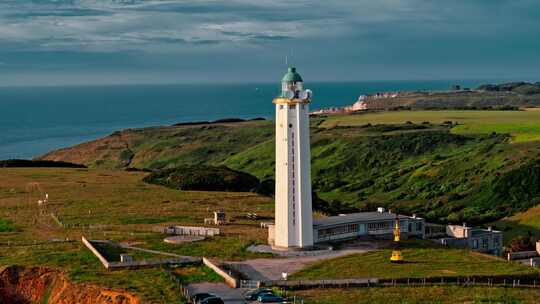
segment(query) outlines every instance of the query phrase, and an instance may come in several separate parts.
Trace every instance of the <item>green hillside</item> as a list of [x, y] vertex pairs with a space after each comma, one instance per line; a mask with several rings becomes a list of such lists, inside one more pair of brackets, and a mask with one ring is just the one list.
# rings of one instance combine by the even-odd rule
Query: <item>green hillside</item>
[[[318, 117], [312, 119], [311, 139], [313, 187], [320, 197], [332, 203], [365, 210], [383, 206], [407, 213], [416, 213], [432, 221], [459, 223], [463, 221], [474, 223], [490, 222], [529, 208], [540, 202], [540, 172], [539, 168], [540, 150], [540, 111], [392, 111]], [[120, 168], [169, 168], [181, 165], [225, 165], [232, 169], [247, 172], [262, 180], [273, 179], [274, 145], [273, 140], [273, 123], [269, 121], [250, 121], [246, 122], [162, 127], [120, 131], [106, 138], [50, 153], [42, 158], [86, 164], [91, 167]]]

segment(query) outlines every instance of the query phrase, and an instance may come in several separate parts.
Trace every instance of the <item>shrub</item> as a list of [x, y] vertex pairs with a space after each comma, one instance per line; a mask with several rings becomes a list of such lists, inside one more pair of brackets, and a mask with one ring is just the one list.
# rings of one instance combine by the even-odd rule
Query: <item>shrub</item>
[[15, 226], [14, 226], [12, 221], [3, 219], [0, 219], [0, 232], [12, 232], [16, 231], [16, 230]]
[[223, 166], [218, 167], [206, 166], [184, 166], [156, 171], [142, 179], [148, 183], [162, 185], [171, 188], [181, 190], [216, 191], [247, 192], [256, 190], [259, 186], [259, 180], [255, 177], [249, 174], [233, 170]]

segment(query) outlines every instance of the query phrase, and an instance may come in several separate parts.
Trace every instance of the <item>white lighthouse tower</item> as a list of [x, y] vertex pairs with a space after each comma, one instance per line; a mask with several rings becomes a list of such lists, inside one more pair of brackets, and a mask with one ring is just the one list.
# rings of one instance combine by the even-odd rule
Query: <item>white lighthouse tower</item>
[[292, 248], [304, 248], [313, 246], [313, 232], [310, 153], [309, 106], [312, 94], [310, 90], [303, 90], [303, 80], [294, 67], [290, 67], [282, 80], [282, 91], [280, 96], [275, 98], [273, 102], [276, 106], [276, 148], [275, 177], [276, 181], [275, 190], [275, 224], [273, 233], [274, 247], [283, 249]]

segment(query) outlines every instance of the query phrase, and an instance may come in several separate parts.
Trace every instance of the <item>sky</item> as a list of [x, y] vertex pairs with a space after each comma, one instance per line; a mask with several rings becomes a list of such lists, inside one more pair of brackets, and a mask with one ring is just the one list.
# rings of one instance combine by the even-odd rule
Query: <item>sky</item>
[[414, 80], [433, 79], [498, 79], [540, 81], [540, 1], [536, 0], [295, 0], [228, 0], [224, 1], [154, 0], [0, 0], [0, 86], [156, 83], [245, 83], [277, 81], [286, 68], [286, 63], [297, 66], [303, 77], [315, 81]]

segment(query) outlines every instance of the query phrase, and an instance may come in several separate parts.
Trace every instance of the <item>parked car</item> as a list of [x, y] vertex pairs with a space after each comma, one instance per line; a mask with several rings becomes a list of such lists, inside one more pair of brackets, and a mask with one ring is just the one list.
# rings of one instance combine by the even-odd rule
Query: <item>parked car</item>
[[263, 294], [273, 294], [273, 292], [271, 289], [267, 288], [257, 288], [257, 289], [249, 291], [244, 295], [244, 299], [247, 301], [254, 301], [258, 300], [258, 297]]
[[213, 294], [209, 293], [196, 293], [192, 298], [192, 303], [196, 304], [200, 304], [204, 299], [212, 297], [217, 297]]
[[262, 294], [258, 297], [257, 301], [260, 303], [282, 303], [285, 301], [286, 301], [283, 297], [272, 294]]
[[201, 304], [224, 304], [224, 302], [221, 298], [214, 296], [212, 297], [210, 297], [206, 298], [199, 303]]

